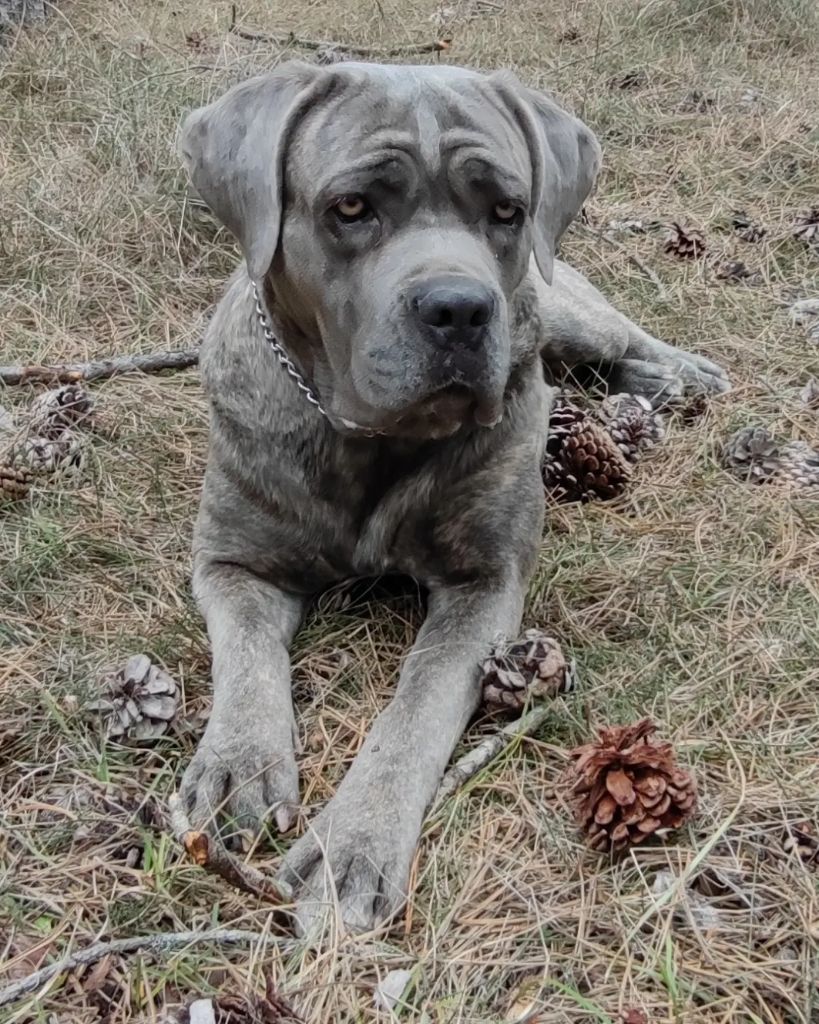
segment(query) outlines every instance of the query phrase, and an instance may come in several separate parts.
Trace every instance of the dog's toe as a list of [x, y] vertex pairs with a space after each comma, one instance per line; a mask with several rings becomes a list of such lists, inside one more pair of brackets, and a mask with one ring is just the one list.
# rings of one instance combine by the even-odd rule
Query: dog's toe
[[316, 941], [329, 932], [342, 931], [357, 933], [368, 931], [388, 921], [406, 899], [404, 859], [394, 845], [394, 837], [351, 832], [345, 835], [330, 835], [322, 842], [314, 831], [302, 837], [291, 849], [281, 867], [278, 878], [292, 887], [296, 895], [294, 922], [297, 933]]
[[280, 832], [292, 827], [298, 810], [298, 774], [293, 754], [277, 752], [249, 739], [243, 745], [220, 741], [220, 736], [210, 737], [206, 734], [183, 778], [181, 792], [184, 805], [194, 827], [216, 832], [223, 821], [227, 822], [224, 839], [228, 840], [237, 832], [258, 832], [271, 818]]

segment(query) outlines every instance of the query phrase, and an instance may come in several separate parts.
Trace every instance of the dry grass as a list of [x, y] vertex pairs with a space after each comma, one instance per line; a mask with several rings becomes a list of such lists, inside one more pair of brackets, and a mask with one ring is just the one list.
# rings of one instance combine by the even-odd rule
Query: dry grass
[[[737, 388], [690, 428], [676, 423], [623, 506], [560, 510], [552, 519], [527, 612], [530, 623], [548, 623], [579, 663], [582, 692], [557, 701], [544, 729], [503, 756], [430, 822], [417, 859], [412, 903], [389, 937], [339, 941], [320, 953], [290, 943], [251, 950], [203, 947], [162, 958], [136, 955], [51, 984], [41, 998], [5, 1010], [4, 1021], [152, 1021], [193, 994], [255, 986], [269, 969], [311, 1022], [414, 1021], [441, 1024], [505, 1021], [514, 991], [525, 979], [533, 985], [539, 1023], [613, 1021], [636, 1007], [658, 1022], [815, 1022], [819, 1017], [819, 904], [815, 874], [780, 848], [785, 823], [819, 818], [819, 502], [736, 485], [715, 464], [720, 437], [752, 420], [819, 443], [819, 421], [798, 408], [798, 390], [819, 368], [819, 352], [785, 316], [782, 301], [819, 293], [819, 258], [788, 236], [793, 211], [819, 202], [819, 24], [812, 0], [499, 1], [453, 0], [439, 20], [432, 0], [315, 0], [301, 5], [246, 3], [240, 12], [248, 25], [374, 44], [424, 40], [451, 29], [454, 62], [507, 67], [559, 93], [596, 128], [606, 147], [606, 168], [589, 212], [595, 225], [626, 215], [684, 221], [705, 229], [713, 251], [739, 255], [761, 276], [756, 287], [719, 283], [707, 265], [681, 265], [664, 256], [658, 234], [623, 238], [626, 253], [587, 233], [571, 233], [565, 253], [654, 332], [725, 362]], [[190, 731], [143, 751], [105, 744], [81, 708], [102, 667], [142, 649], [164, 662], [183, 684], [189, 714], [208, 701], [208, 648], [188, 590], [188, 544], [203, 464], [206, 422], [197, 376], [100, 383], [96, 396], [119, 424], [117, 437], [95, 439], [90, 471], [75, 485], [47, 486], [0, 520], [0, 985], [97, 938], [220, 925], [274, 931], [268, 910], [183, 863], [157, 816], [195, 745]], [[229, 4], [78, 1], [59, 3], [48, 30], [9, 36], [0, 67], [0, 362], [64, 359], [190, 343], [236, 256], [230, 240], [188, 205], [171, 143], [180, 113], [283, 54], [229, 37]], [[674, 842], [609, 864], [584, 852], [554, 789], [568, 746], [587, 735], [590, 722], [625, 721], [646, 714], [657, 718], [701, 779], [702, 813]], [[330, 795], [377, 708], [387, 700], [420, 614], [414, 598], [395, 596], [342, 609], [327, 599], [297, 641], [295, 657], [305, 799], [315, 808]], [[373, 986], [393, 966], [415, 970], [405, 1005], [392, 1016], [373, 1007]], [[759, 245], [738, 243], [724, 222], [740, 206], [772, 229]], [[668, 303], [626, 257], [631, 251], [656, 271], [670, 292]], [[653, 903], [651, 889], [666, 868], [686, 881]], [[636, 68], [646, 73], [636, 89], [608, 84]], [[685, 109], [693, 89], [714, 100], [702, 112]], [[277, 841], [257, 858], [272, 865], [284, 846]], [[0, 399], [13, 406], [31, 397], [18, 389]]]

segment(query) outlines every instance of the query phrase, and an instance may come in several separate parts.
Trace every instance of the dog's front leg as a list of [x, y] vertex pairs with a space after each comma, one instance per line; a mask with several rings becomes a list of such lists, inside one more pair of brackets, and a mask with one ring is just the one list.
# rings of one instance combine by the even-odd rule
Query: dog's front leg
[[404, 903], [410, 868], [424, 817], [451, 754], [479, 700], [481, 661], [497, 636], [517, 634], [522, 613], [523, 586], [518, 576], [494, 587], [484, 583], [480, 588], [449, 588], [431, 592], [427, 619], [404, 665], [394, 699], [374, 723], [366, 741], [334, 797], [286, 857], [280, 874], [298, 893], [297, 924], [305, 933], [336, 912], [345, 928], [365, 930], [389, 918]]
[[217, 814], [232, 820], [241, 828], [255, 829], [272, 813], [280, 830], [289, 829], [298, 800], [298, 776], [294, 753], [295, 725], [291, 693], [288, 646], [304, 612], [304, 598], [283, 592], [237, 565], [207, 563], [196, 567], [193, 589], [206, 621], [213, 652], [213, 707], [204, 736], [182, 782], [182, 797], [192, 821], [199, 827], [214, 828]]

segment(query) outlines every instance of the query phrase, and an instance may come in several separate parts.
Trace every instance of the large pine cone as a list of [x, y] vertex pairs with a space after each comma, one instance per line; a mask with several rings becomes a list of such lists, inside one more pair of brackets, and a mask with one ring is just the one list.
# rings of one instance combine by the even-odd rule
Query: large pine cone
[[34, 399], [29, 410], [29, 433], [37, 437], [52, 440], [59, 440], [63, 438], [65, 431], [81, 424], [89, 426], [94, 414], [94, 397], [80, 384], [69, 384], [44, 392]]
[[558, 643], [550, 637], [536, 629], [525, 631], [523, 638], [515, 643], [499, 645], [482, 665], [483, 677], [483, 702], [490, 710], [521, 710], [530, 698], [551, 697], [574, 688], [574, 679], [571, 667], [567, 662]]
[[628, 461], [633, 463], [638, 461], [643, 451], [658, 444], [664, 438], [664, 428], [661, 416], [654, 411], [650, 402], [642, 396], [626, 394], [618, 394], [606, 398], [599, 407], [598, 415], [604, 426]]
[[178, 703], [178, 686], [173, 678], [144, 655], [136, 655], [131, 657], [121, 669], [109, 672], [102, 681], [107, 692], [106, 696], [87, 705], [88, 710], [102, 712], [108, 737], [119, 739], [129, 737], [139, 741], [156, 739], [166, 733], [176, 714]]
[[12, 465], [0, 462], [0, 505], [22, 499], [28, 494], [32, 483], [32, 474], [27, 468], [17, 465]]
[[558, 502], [589, 501], [595, 498], [610, 499], [622, 493], [629, 482], [631, 473], [629, 465], [617, 444], [606, 430], [585, 412], [563, 397], [559, 397], [555, 403], [550, 420], [550, 429], [542, 469], [543, 481], [550, 498]]
[[697, 259], [703, 256], [706, 250], [706, 244], [704, 235], [696, 229], [684, 228], [678, 223], [674, 221], [672, 228], [665, 241], [664, 248], [666, 253], [682, 259]]
[[594, 849], [618, 851], [680, 826], [695, 813], [697, 797], [695, 780], [689, 772], [677, 766], [672, 744], [652, 742], [648, 737], [658, 728], [650, 719], [630, 725], [600, 728], [597, 740], [574, 749], [571, 754], [573, 762], [567, 770], [565, 778], [574, 815]]

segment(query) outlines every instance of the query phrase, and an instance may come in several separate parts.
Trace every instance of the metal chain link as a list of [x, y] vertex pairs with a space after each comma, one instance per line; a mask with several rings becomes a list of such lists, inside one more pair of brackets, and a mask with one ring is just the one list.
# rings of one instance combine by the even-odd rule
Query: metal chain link
[[314, 392], [289, 356], [287, 352], [274, 335], [269, 317], [262, 305], [260, 295], [257, 287], [254, 282], [253, 289], [255, 299], [257, 316], [263, 330], [265, 338], [271, 348], [276, 355], [281, 365], [293, 380], [308, 402], [315, 406], [320, 414], [327, 419], [327, 414], [320, 401]]

